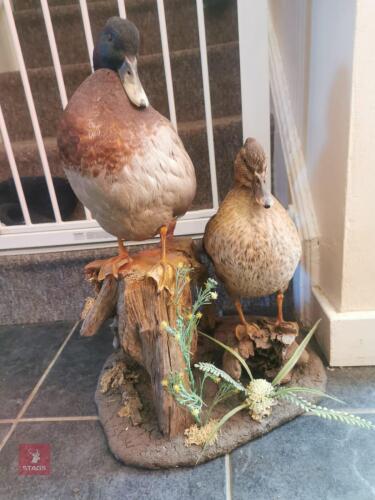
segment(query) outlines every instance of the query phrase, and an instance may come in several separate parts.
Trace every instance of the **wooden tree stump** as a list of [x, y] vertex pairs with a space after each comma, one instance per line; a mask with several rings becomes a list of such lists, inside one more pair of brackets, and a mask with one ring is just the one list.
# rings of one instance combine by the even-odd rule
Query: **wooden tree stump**
[[[157, 287], [154, 281], [145, 275], [134, 278], [133, 273], [124, 278], [120, 284], [117, 312], [119, 337], [120, 343], [125, 352], [146, 369], [150, 376], [153, 394], [154, 404], [161, 432], [171, 437], [182, 434], [191, 423], [191, 418], [186, 409], [177, 404], [174, 398], [165, 389], [162, 384], [163, 379], [167, 379], [172, 372], [183, 372], [184, 384], [189, 388], [189, 382], [185, 372], [185, 363], [177, 341], [161, 325], [165, 322], [173, 327], [176, 325], [176, 308], [170, 295], [167, 290], [157, 291]], [[183, 304], [187, 309], [191, 304], [191, 292], [187, 288], [183, 298]]]
[[115, 311], [118, 298], [118, 281], [113, 277], [107, 277], [104, 281], [96, 299], [92, 304], [92, 307], [88, 306], [86, 311], [86, 303], [82, 315], [83, 322], [80, 332], [81, 336], [91, 336], [95, 334], [104, 322], [104, 321], [113, 316]]
[[[126, 354], [148, 372], [152, 388], [154, 406], [160, 430], [165, 436], [172, 437], [183, 434], [184, 430], [192, 423], [191, 415], [185, 408], [181, 407], [163, 386], [162, 381], [168, 378], [171, 373], [177, 372], [182, 375], [185, 387], [189, 387], [188, 377], [185, 371], [186, 365], [177, 341], [165, 329], [165, 324], [176, 327], [176, 305], [174, 301], [174, 285], [177, 266], [186, 266], [192, 268], [191, 276], [193, 286], [202, 278], [203, 269], [194, 256], [194, 246], [192, 240], [175, 240], [169, 247], [167, 258], [168, 262], [164, 269], [160, 264], [160, 248], [155, 248], [143, 251], [132, 256], [132, 262], [121, 270], [121, 276], [118, 281], [111, 277], [105, 278], [95, 302], [86, 315], [81, 330], [81, 335], [86, 336], [94, 335], [105, 320], [112, 315], [117, 302], [117, 319], [119, 343]], [[191, 288], [186, 286], [179, 301], [181, 310], [191, 311], [192, 301]], [[191, 355], [195, 353], [197, 344], [196, 333], [192, 341]]]

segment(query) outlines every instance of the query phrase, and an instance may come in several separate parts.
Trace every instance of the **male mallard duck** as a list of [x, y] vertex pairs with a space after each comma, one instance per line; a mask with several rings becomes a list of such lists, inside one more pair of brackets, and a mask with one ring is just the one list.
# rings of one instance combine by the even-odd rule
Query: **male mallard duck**
[[296, 227], [281, 204], [268, 192], [266, 185], [266, 177], [267, 163], [264, 151], [256, 139], [248, 138], [236, 157], [234, 170], [235, 184], [226, 196], [217, 213], [207, 224], [204, 237], [204, 247], [214, 263], [216, 272], [234, 301], [242, 323], [247, 329], [251, 326], [246, 322], [239, 299], [265, 296], [277, 292], [278, 313], [277, 324], [284, 322], [282, 309], [283, 293], [287, 288], [301, 257], [301, 245]]
[[168, 230], [173, 233], [176, 218], [187, 211], [195, 195], [196, 185], [194, 167], [179, 137], [170, 122], [151, 107], [138, 76], [137, 63], [139, 44], [139, 32], [134, 24], [118, 17], [112, 17], [105, 24], [94, 50], [94, 73], [85, 80], [73, 95], [63, 114], [58, 131], [58, 145], [68, 179], [77, 197], [91, 212], [93, 216], [107, 232], [117, 237], [119, 242], [119, 256], [109, 261], [111, 271], [116, 277], [119, 268], [130, 260], [123, 244], [123, 240], [138, 241], [151, 238], [160, 232], [162, 243], [162, 264], [166, 262], [166, 237]]

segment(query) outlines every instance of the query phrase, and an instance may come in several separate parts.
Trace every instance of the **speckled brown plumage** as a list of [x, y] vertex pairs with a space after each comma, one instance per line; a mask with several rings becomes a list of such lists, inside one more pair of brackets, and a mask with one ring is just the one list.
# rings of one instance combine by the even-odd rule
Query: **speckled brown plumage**
[[266, 208], [257, 200], [255, 185], [255, 173], [265, 177], [266, 167], [266, 158], [258, 143], [246, 143], [238, 155], [235, 164], [235, 185], [225, 198], [217, 213], [208, 223], [204, 237], [204, 247], [213, 261], [218, 276], [224, 283], [231, 296], [236, 299], [265, 296], [286, 289], [297, 267], [301, 254], [301, 245], [296, 228], [286, 211], [278, 201], [272, 197], [272, 207]]

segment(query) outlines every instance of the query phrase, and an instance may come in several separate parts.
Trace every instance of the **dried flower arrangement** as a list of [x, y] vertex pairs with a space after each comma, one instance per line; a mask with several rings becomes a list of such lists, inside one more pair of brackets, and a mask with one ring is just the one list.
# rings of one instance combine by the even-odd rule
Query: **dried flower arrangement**
[[[204, 447], [213, 444], [218, 438], [218, 434], [222, 426], [237, 413], [243, 410], [247, 410], [251, 419], [259, 422], [271, 415], [272, 407], [282, 400], [295, 404], [306, 412], [326, 419], [333, 420], [367, 429], [375, 429], [375, 424], [358, 416], [314, 404], [301, 396], [301, 394], [309, 394], [321, 397], [326, 397], [342, 403], [340, 400], [321, 391], [307, 387], [281, 386], [281, 381], [291, 372], [316, 330], [320, 321], [315, 324], [295, 351], [271, 382], [262, 378], [255, 378], [245, 360], [235, 350], [216, 339], [199, 330], [199, 334], [219, 345], [228, 352], [237, 358], [248, 376], [248, 381], [245, 385], [234, 379], [227, 373], [211, 363], [205, 362], [200, 362], [194, 365], [202, 374], [200, 378], [195, 376], [191, 364], [190, 348], [194, 332], [197, 328], [202, 315], [200, 309], [217, 298], [216, 281], [212, 279], [208, 279], [204, 287], [198, 290], [191, 312], [183, 311], [179, 305], [179, 299], [185, 286], [189, 281], [190, 268], [181, 266], [177, 268], [176, 279], [176, 294], [174, 300], [176, 307], [177, 317], [176, 328], [164, 323], [163, 328], [177, 341], [186, 362], [186, 370], [190, 384], [189, 389], [184, 386], [182, 373], [170, 373], [168, 379], [163, 380], [162, 384], [176, 400], [179, 404], [187, 408], [197, 422], [185, 431], [186, 445], [196, 444]], [[242, 400], [241, 404], [235, 406], [218, 420], [211, 418], [213, 409], [220, 403], [236, 393]], [[217, 387], [216, 393], [209, 406], [204, 399], [204, 392], [205, 384], [208, 379], [214, 382]]]

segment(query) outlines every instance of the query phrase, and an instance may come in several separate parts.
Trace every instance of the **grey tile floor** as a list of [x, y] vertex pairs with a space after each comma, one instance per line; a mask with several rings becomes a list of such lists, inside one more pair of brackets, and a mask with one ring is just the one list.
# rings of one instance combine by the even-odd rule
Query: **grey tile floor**
[[[61, 323], [11, 327], [0, 327], [0, 499], [70, 499], [183, 500], [187, 499], [244, 500], [375, 500], [375, 433], [351, 428], [338, 423], [322, 421], [314, 417], [304, 416], [235, 451], [231, 455], [194, 468], [165, 471], [144, 471], [124, 466], [117, 462], [109, 452], [96, 413], [93, 397], [98, 375], [104, 361], [113, 348], [110, 330], [104, 328], [96, 338], [82, 340], [71, 324]], [[329, 369], [328, 392], [348, 401], [348, 407], [375, 422], [375, 367]], [[18, 446], [31, 443], [49, 443], [51, 450], [51, 472], [49, 476], [18, 476]]]

